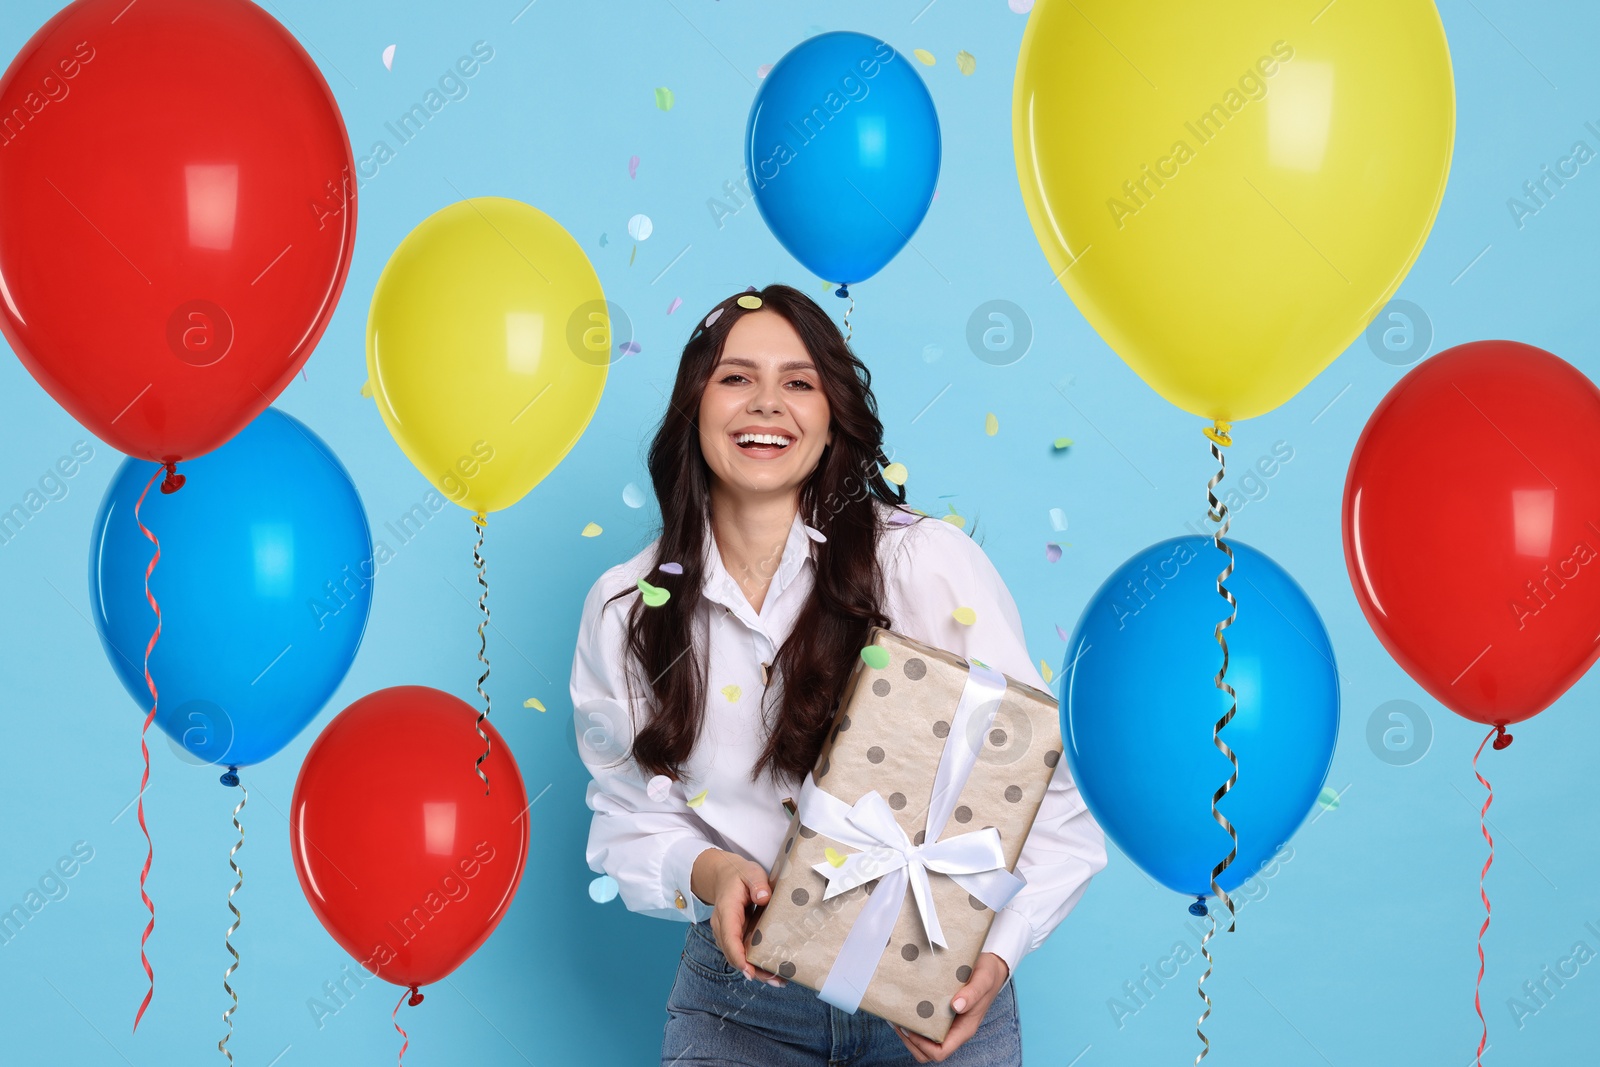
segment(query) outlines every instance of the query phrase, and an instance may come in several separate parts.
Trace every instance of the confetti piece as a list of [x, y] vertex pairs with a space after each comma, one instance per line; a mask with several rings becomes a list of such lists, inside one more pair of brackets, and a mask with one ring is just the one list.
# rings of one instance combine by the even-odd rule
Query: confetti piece
[[747, 285], [745, 292], [757, 292], [757, 287], [753, 285]]
[[808, 525], [803, 524], [804, 531], [808, 538], [817, 543], [826, 543], [827, 537], [818, 530]]
[[644, 603], [649, 607], [660, 607], [670, 599], [670, 593], [667, 589], [655, 586], [649, 583], [642, 578], [638, 580], [637, 585], [641, 592]]
[[966, 519], [956, 511], [953, 505], [947, 505], [950, 509], [949, 514], [942, 516], [943, 520], [959, 528], [965, 530]]
[[371, 380], [364, 381], [359, 393], [363, 397], [371, 398], [374, 395]]
[[581, 532], [581, 536], [588, 538], [596, 537], [602, 534], [603, 528], [594, 522], [590, 522], [585, 525]]
[[738, 305], [744, 308], [753, 310], [758, 309], [762, 306], [762, 301], [760, 297], [752, 295], [742, 295], [737, 300]]
[[828, 863], [834, 867], [841, 867], [847, 859], [846, 855], [836, 850], [830, 846], [825, 846], [825, 857]]
[[382, 60], [384, 65], [387, 70], [392, 70], [392, 64], [396, 49], [396, 45], [391, 44], [385, 48], [382, 54]]
[[674, 94], [669, 88], [663, 87], [659, 87], [655, 89], [655, 100], [657, 108], [663, 111], [670, 111], [673, 105], [674, 99]]
[[758, 79], [764, 79], [772, 68], [773, 64], [763, 64], [757, 68], [757, 73]]
[[964, 50], [957, 52], [956, 60], [958, 68], [963, 75], [971, 75], [975, 69], [975, 59], [972, 54]]
[[1059, 544], [1051, 542], [1047, 543], [1045, 553], [1047, 561], [1051, 563], [1058, 562], [1062, 556], [1062, 550]]
[[536, 698], [528, 698], [524, 703], [523, 707], [534, 709], [540, 712], [544, 712], [548, 709]]
[[1324, 787], [1319, 794], [1317, 800], [1319, 805], [1326, 810], [1336, 810], [1339, 806], [1340, 800], [1338, 792], [1330, 787]]
[[1053, 681], [1054, 673], [1047, 661], [1041, 659], [1039, 662], [1041, 675], [1047, 684]]
[[740, 699], [742, 692], [741, 687], [736, 684], [730, 684], [723, 687], [720, 691], [723, 696], [731, 703], [736, 702]]
[[597, 241], [601, 247], [606, 247], [608, 244], [608, 237], [606, 233], [602, 233]]
[[1009, 0], [1009, 6], [1011, 11], [1018, 14], [1027, 14], [1033, 7], [1034, 0]]
[[942, 357], [943, 351], [941, 347], [932, 343], [924, 347], [922, 355], [925, 362], [930, 363], [935, 362]]
[[683, 303], [681, 298], [675, 297], [669, 306], [667, 313], [669, 315], [673, 314]]
[[710, 328], [721, 316], [724, 310], [722, 307], [718, 307], [708, 314], [703, 326]]
[[681, 563], [675, 562], [667, 562], [661, 564], [658, 569], [664, 573], [679, 575], [683, 574], [683, 567]]
[[931, 66], [936, 63], [936, 59], [933, 54], [923, 49], [915, 49], [912, 54], [924, 65]]
[[622, 490], [622, 499], [626, 506], [633, 508], [640, 508], [644, 506], [646, 499], [644, 492], [636, 483], [629, 482]]
[[976, 612], [972, 608], [963, 606], [956, 609], [952, 612], [952, 616], [957, 622], [967, 626], [973, 625], [976, 621]]
[[872, 645], [861, 649], [860, 656], [862, 660], [868, 667], [881, 670], [889, 665], [890, 657], [887, 649], [878, 645]]
[[1059, 532], [1065, 532], [1068, 528], [1068, 521], [1063, 510], [1059, 508], [1051, 508], [1049, 514], [1050, 521], [1053, 529]]
[[883, 476], [885, 480], [893, 484], [903, 486], [907, 480], [909, 472], [904, 464], [897, 462], [893, 462], [883, 469]]
[[989, 436], [996, 436], [999, 426], [997, 417], [992, 413], [987, 413], [985, 420], [985, 433]]
[[589, 882], [588, 892], [594, 902], [603, 904], [609, 902], [617, 897], [619, 888], [617, 882], [608, 875], [602, 875]]
[[1068, 437], [1057, 437], [1052, 444], [1053, 448], [1058, 451], [1064, 450], [1073, 444], [1073, 440]]
[[642, 242], [648, 239], [653, 231], [653, 223], [647, 215], [641, 214], [636, 214], [629, 219], [627, 226], [627, 232], [632, 239]]
[[620, 354], [624, 357], [638, 354], [641, 350], [641, 346], [635, 341], [630, 340], [623, 343], [618, 346]]
[[628, 168], [630, 179], [636, 179], [637, 172], [640, 161], [640, 156], [634, 155], [630, 157]]
[[1064, 643], [1070, 640], [1068, 633], [1060, 626], [1056, 624], [1055, 629], [1059, 637]]
[[708, 790], [702, 790], [686, 801], [687, 806], [693, 808], [697, 808], [705, 802]]
[[656, 775], [650, 779], [647, 784], [646, 791], [649, 798], [656, 803], [663, 803], [671, 794], [672, 780], [664, 775]]

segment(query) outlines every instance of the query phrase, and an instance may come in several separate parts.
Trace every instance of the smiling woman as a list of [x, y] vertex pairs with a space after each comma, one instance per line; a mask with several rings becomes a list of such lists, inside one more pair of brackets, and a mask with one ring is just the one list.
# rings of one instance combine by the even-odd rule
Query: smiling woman
[[1020, 1033], [1010, 972], [1074, 906], [1090, 876], [1105, 865], [1103, 841], [1061, 761], [1018, 861], [1029, 885], [996, 916], [975, 965], [961, 968], [949, 1008], [957, 1016], [942, 1044], [901, 1032], [869, 1011], [847, 1012], [745, 958], [751, 911], [771, 899], [770, 875], [791, 825], [785, 806], [815, 763], [852, 667], [875, 624], [962, 654], [980, 653], [996, 669], [1041, 688], [1012, 598], [982, 550], [958, 528], [904, 507], [904, 490], [884, 479], [883, 432], [866, 367], [822, 308], [793, 287], [775, 285], [725, 298], [695, 329], [684, 348], [670, 400], [650, 449], [648, 466], [662, 514], [662, 535], [632, 559], [609, 569], [594, 584], [583, 607], [570, 685], [580, 756], [593, 776], [585, 800], [594, 813], [585, 855], [592, 870], [611, 876], [629, 910], [691, 924], [668, 1006], [662, 1064], [785, 1063], [847, 1057], [859, 1067], [908, 1061], [1000, 1065], [1020, 1064]]

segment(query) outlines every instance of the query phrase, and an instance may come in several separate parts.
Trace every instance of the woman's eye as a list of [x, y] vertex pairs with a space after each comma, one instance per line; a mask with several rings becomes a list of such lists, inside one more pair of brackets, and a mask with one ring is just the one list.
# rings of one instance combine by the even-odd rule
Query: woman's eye
[[808, 390], [813, 388], [811, 384], [804, 380], [794, 380], [789, 383], [790, 385], [799, 386], [804, 389]]
[[729, 384], [735, 382], [735, 380], [743, 380], [744, 376], [736, 373], [732, 373], [720, 379], [720, 384]]

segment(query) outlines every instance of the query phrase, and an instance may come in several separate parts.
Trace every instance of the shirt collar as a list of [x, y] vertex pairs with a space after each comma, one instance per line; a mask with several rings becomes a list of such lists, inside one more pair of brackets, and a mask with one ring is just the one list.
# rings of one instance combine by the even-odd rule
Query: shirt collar
[[[755, 617], [756, 613], [736, 581], [726, 569], [716, 546], [714, 533], [708, 520], [704, 545], [703, 570], [705, 577], [704, 595], [739, 614]], [[764, 609], [782, 594], [808, 559], [815, 560], [816, 543], [806, 532], [807, 527], [797, 512], [793, 520], [775, 573], [763, 604]]]

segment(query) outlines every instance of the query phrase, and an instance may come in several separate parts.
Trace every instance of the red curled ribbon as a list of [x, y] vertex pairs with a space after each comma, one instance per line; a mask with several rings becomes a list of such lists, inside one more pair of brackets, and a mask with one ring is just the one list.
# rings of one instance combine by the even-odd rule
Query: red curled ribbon
[[159, 540], [140, 520], [139, 513], [148, 490], [166, 471], [170, 483], [172, 476], [169, 468], [158, 469], [147, 483], [134, 507], [134, 518], [142, 533], [156, 548], [147, 568], [145, 578], [145, 596], [156, 617], [156, 626], [147, 645], [144, 658], [144, 676], [152, 698], [152, 705], [144, 721], [140, 735], [143, 770], [138, 799], [137, 821], [147, 841], [147, 856], [139, 876], [140, 896], [149, 913], [149, 919], [140, 940], [140, 960], [149, 980], [149, 987], [137, 1012], [133, 1028], [134, 1033], [153, 997], [153, 970], [145, 951], [145, 945], [154, 928], [154, 906], [144, 887], [153, 862], [153, 845], [144, 816], [143, 796], [149, 780], [150, 762], [145, 736], [155, 717], [158, 700], [157, 688], [149, 671], [149, 658], [158, 640], [161, 628], [161, 617], [159, 607], [149, 588], [149, 579], [160, 557]]
[[421, 1003], [424, 998], [422, 993], [414, 985], [403, 991], [391, 1014], [392, 1024], [403, 1040], [398, 1056], [397, 1061], [403, 1067], [403, 1056], [409, 1045], [409, 1040], [406, 1031], [399, 1026], [397, 1019], [398, 1008], [403, 1004], [415, 1006]]
[[1478, 759], [1486, 744], [1494, 737], [1496, 749], [1501, 749], [1511, 742], [1511, 736], [1505, 733], [1504, 727], [1497, 725], [1485, 737], [1479, 746], [1472, 760], [1474, 774], [1487, 791], [1487, 796], [1480, 813], [1480, 828], [1489, 847], [1489, 853], [1480, 875], [1480, 894], [1485, 910], [1485, 918], [1477, 936], [1477, 952], [1480, 964], [1475, 987], [1474, 1005], [1483, 1028], [1475, 1059], [1477, 1066], [1481, 1067], [1481, 1057], [1487, 1045], [1487, 1024], [1482, 1012], [1480, 998], [1481, 982], [1485, 972], [1485, 959], [1482, 946], [1483, 936], [1490, 924], [1491, 908], [1484, 886], [1484, 880], [1493, 861], [1493, 841], [1487, 829], [1486, 816], [1493, 799], [1492, 785], [1477, 770]]

